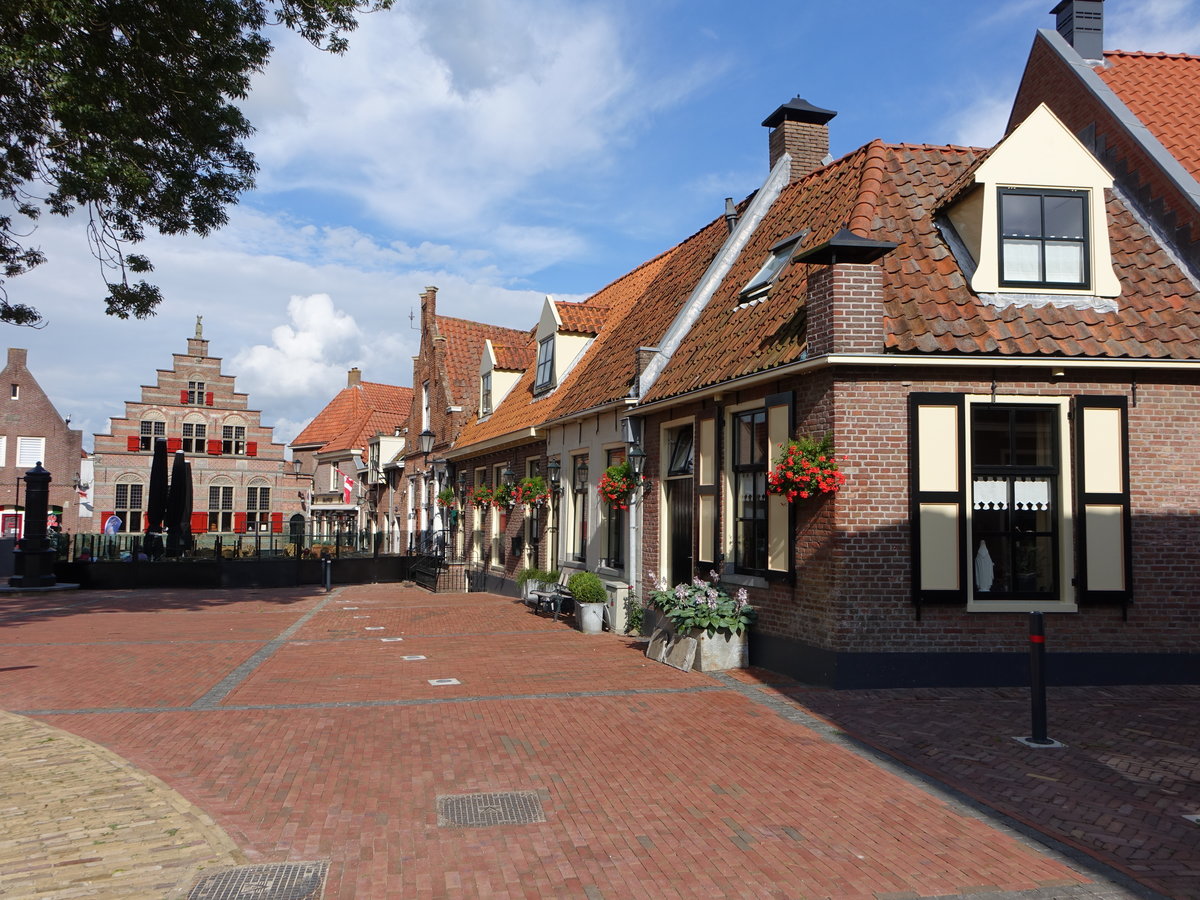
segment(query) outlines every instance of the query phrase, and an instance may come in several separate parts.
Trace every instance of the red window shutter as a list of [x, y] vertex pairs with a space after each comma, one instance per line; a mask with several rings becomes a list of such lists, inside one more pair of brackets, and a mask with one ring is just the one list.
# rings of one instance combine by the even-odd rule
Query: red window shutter
[[213, 406], [214, 402], [214, 396], [213, 392], [206, 392], [205, 397], [205, 405], [209, 406]]
[[187, 405], [189, 402], [189, 392], [185, 389], [180, 389], [180, 405]]
[[211, 439], [207, 441], [207, 453], [210, 455], [221, 455], [222, 449], [222, 442], [218, 439]]
[[193, 534], [204, 533], [208, 531], [208, 520], [207, 513], [203, 511], [194, 511], [191, 515], [191, 530]]
[[115, 511], [107, 511], [101, 513], [100, 522], [100, 526], [102, 531], [109, 518], [115, 515]]
[[234, 531], [237, 533], [245, 533], [247, 528], [247, 514], [244, 512], [234, 512]]
[[138, 435], [129, 435], [127, 438], [127, 450], [134, 453], [140, 449], [140, 441]]
[[282, 533], [283, 529], [283, 512], [275, 512], [271, 514], [271, 531], [274, 533]]
[[253, 441], [248, 441], [246, 444], [246, 455], [252, 457], [257, 457], [257, 442]]
[[167, 438], [167, 449], [169, 453], [173, 453], [182, 450], [182, 439], [177, 437]]

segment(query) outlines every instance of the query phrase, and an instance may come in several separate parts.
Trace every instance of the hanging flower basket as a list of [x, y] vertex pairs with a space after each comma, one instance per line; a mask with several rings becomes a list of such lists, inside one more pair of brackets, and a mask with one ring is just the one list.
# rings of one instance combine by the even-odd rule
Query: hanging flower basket
[[781, 445], [781, 452], [767, 478], [767, 493], [784, 496], [789, 503], [835, 493], [846, 483], [846, 475], [839, 470], [837, 461], [833, 454], [832, 434], [827, 434], [818, 441], [808, 436], [788, 441]]
[[516, 502], [515, 495], [516, 487], [512, 485], [502, 484], [494, 488], [491, 501], [493, 506], [499, 509], [506, 510], [510, 510]]
[[442, 508], [453, 509], [457, 508], [458, 502], [456, 494], [452, 487], [447, 487], [438, 492], [436, 499], [437, 505]]
[[544, 506], [550, 501], [550, 491], [542, 477], [537, 475], [524, 478], [513, 488], [514, 503], [529, 507]]
[[598, 491], [601, 498], [613, 509], [628, 510], [630, 498], [636, 489], [648, 483], [645, 476], [635, 476], [629, 462], [625, 461], [607, 468], [599, 480]]
[[482, 507], [492, 504], [494, 497], [494, 492], [491, 486], [484, 484], [472, 488], [469, 495], [472, 504], [478, 507]]

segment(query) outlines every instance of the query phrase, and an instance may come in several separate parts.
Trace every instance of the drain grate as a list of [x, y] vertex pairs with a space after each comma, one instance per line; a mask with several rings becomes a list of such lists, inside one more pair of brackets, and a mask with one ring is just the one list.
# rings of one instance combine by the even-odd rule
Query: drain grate
[[513, 824], [532, 824], [546, 821], [539, 794], [534, 791], [509, 792], [457, 795], [445, 795], [437, 797], [438, 827], [454, 826], [483, 827]]
[[328, 862], [299, 862], [238, 867], [202, 877], [188, 894], [187, 900], [319, 900], [323, 890]]

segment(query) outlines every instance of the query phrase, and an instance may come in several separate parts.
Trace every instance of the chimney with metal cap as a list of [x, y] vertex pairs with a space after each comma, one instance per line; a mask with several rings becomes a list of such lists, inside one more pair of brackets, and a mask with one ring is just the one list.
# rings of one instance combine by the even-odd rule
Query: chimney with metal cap
[[1095, 60], [1099, 61], [1103, 59], [1103, 0], [1061, 0], [1051, 12], [1056, 18], [1056, 30], [1076, 51], [1085, 60]]
[[772, 129], [769, 136], [770, 164], [772, 169], [785, 152], [791, 156], [791, 181], [795, 181], [825, 165], [829, 154], [829, 133], [827, 123], [838, 114], [834, 111], [817, 107], [797, 96], [790, 101], [782, 105], [763, 121], [763, 126]]

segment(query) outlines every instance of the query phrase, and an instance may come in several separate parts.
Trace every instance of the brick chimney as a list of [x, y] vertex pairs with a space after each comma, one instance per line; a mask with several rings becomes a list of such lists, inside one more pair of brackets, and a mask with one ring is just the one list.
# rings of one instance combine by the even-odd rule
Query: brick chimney
[[1076, 51], [1083, 60], [1103, 60], [1103, 0], [1062, 0], [1050, 12], [1056, 16], [1056, 30]]
[[354, 367], [348, 370], [347, 387], [353, 387], [359, 385], [361, 382], [361, 372], [358, 367]]
[[782, 105], [762, 122], [763, 126], [772, 129], [769, 135], [770, 164], [772, 169], [785, 152], [791, 156], [791, 181], [795, 181], [823, 166], [829, 154], [829, 132], [827, 123], [838, 114], [834, 111], [820, 108], [797, 96], [790, 101]]
[[10, 370], [25, 369], [27, 366], [27, 349], [21, 348], [8, 348], [7, 355], [7, 364], [6, 368]]

